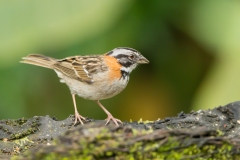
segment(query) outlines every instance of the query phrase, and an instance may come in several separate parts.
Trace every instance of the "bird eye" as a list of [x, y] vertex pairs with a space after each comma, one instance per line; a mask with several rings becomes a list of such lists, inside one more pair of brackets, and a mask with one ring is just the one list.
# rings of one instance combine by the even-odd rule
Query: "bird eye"
[[136, 57], [134, 55], [130, 55], [129, 58], [130, 59], [132, 60]]

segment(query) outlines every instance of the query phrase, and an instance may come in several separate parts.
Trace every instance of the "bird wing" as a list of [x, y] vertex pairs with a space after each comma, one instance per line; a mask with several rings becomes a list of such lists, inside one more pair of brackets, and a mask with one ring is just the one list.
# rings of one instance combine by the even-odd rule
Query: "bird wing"
[[94, 82], [92, 76], [94, 74], [100, 71], [104, 71], [108, 68], [104, 67], [104, 65], [101, 56], [71, 56], [73, 57], [68, 57], [64, 59], [58, 60], [58, 62], [53, 65], [55, 69], [56, 69], [61, 72], [65, 75], [71, 78], [85, 82], [90, 84]]

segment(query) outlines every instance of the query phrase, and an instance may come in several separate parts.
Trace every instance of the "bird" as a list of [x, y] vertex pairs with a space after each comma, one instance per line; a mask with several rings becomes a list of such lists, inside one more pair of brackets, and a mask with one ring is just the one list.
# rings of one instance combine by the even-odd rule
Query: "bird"
[[75, 125], [79, 122], [83, 125], [83, 121], [86, 121], [86, 118], [79, 114], [76, 103], [75, 96], [76, 95], [85, 99], [95, 101], [103, 110], [107, 115], [106, 121], [106, 125], [112, 120], [116, 126], [120, 126], [117, 123], [122, 124], [122, 121], [118, 119], [113, 117], [111, 113], [100, 103], [100, 100], [107, 99], [112, 97], [118, 94], [125, 89], [129, 81], [129, 77], [131, 72], [140, 64], [146, 64], [150, 62], [138, 51], [132, 48], [126, 47], [118, 47], [104, 54], [99, 55], [73, 56], [68, 57], [61, 59], [57, 59], [43, 55], [39, 54], [30, 54], [27, 56], [22, 58], [21, 63], [30, 64], [47, 68], [54, 70], [59, 78], [61, 83], [66, 83], [70, 90], [72, 97], [74, 107], [75, 115], [75, 120], [73, 125]]

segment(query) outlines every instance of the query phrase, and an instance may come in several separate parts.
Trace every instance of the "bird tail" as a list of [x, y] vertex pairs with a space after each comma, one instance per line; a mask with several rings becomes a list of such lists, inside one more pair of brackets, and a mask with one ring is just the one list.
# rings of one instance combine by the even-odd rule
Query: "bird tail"
[[43, 67], [51, 69], [53, 69], [52, 65], [56, 63], [57, 60], [53, 58], [38, 54], [31, 54], [26, 57], [24, 57], [21, 59], [23, 60], [19, 62], [24, 63], [25, 63], [34, 65]]

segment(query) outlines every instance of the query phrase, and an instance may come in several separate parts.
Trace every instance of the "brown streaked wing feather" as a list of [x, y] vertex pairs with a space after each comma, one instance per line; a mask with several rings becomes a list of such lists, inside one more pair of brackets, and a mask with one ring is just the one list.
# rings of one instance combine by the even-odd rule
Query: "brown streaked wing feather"
[[56, 62], [53, 66], [54, 68], [55, 69], [67, 76], [73, 79], [79, 80], [81, 81], [83, 80], [78, 78], [80, 77], [77, 77], [74, 71], [69, 64], [68, 64], [64, 62], [59, 62], [57, 64]]
[[85, 66], [77, 61], [74, 61], [72, 64], [73, 69], [75, 73], [79, 78], [83, 79], [83, 81], [92, 81], [92, 80], [91, 76], [90, 76], [88, 71], [83, 67]]
[[54, 64], [54, 68], [60, 71], [67, 76], [74, 79], [89, 83], [93, 83], [92, 76], [92, 74], [96, 73], [98, 71], [105, 71], [107, 67], [103, 67], [103, 65], [102, 60], [100, 56], [74, 56], [72, 57], [68, 57], [64, 59], [58, 61], [58, 63]]
[[73, 67], [77, 73], [80, 77], [88, 78], [92, 79], [92, 75], [98, 71], [102, 64], [101, 56], [96, 56], [92, 55], [94, 56], [76, 56], [73, 62], [72, 63]]

